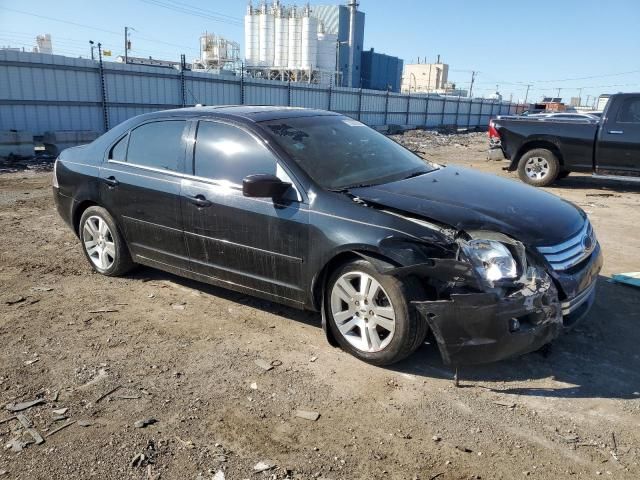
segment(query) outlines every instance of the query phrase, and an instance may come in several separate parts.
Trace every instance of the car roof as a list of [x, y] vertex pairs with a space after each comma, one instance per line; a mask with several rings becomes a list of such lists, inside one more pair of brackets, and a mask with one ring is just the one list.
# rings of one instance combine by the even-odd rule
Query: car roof
[[227, 105], [223, 106], [199, 106], [167, 110], [149, 113], [145, 115], [145, 119], [151, 119], [155, 117], [163, 117], [170, 116], [175, 117], [204, 118], [208, 117], [213, 118], [235, 118], [257, 122], [296, 117], [323, 116], [340, 115], [336, 113], [324, 110], [293, 107], [277, 106], [245, 105]]

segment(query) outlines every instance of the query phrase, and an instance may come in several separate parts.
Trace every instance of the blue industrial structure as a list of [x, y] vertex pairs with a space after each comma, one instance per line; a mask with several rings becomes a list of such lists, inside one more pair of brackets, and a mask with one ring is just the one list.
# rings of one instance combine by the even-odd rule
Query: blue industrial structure
[[375, 52], [373, 48], [368, 51], [362, 52], [361, 61], [361, 70], [362, 88], [378, 90], [389, 90], [393, 92], [399, 92], [400, 90], [403, 67], [403, 60], [397, 57], [387, 55]]
[[[357, 88], [361, 86], [361, 56], [363, 49], [365, 21], [365, 13], [354, 8], [353, 26], [354, 30], [353, 47], [349, 46], [350, 34], [351, 10], [348, 5], [315, 5], [312, 10], [312, 15], [322, 22], [326, 32], [337, 35], [336, 55], [338, 63], [339, 78], [337, 82], [338, 86]], [[350, 56], [353, 60], [352, 72], [349, 71]]]

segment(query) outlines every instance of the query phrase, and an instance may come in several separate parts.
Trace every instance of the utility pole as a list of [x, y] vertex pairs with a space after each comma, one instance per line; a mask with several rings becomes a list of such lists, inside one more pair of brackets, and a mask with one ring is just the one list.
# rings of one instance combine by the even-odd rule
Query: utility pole
[[473, 98], [472, 92], [473, 94], [473, 88], [475, 77], [477, 72], [476, 71], [472, 71], [471, 74], [471, 79], [469, 91], [469, 98]]
[[94, 43], [92, 40], [89, 40], [91, 56], [91, 60], [95, 60], [94, 51], [95, 48]]
[[588, 107], [589, 103], [589, 100], [591, 96], [592, 95], [587, 95], [587, 98], [585, 103]]
[[560, 93], [562, 89], [563, 88], [558, 88], [557, 91], [557, 98], [560, 98]]
[[529, 91], [531, 86], [532, 86], [531, 84], [527, 84], [526, 87], [527, 87], [526, 90], [524, 103], [527, 104], [528, 96]]
[[131, 43], [129, 40], [129, 30], [134, 30], [133, 28], [126, 26], [124, 28], [124, 52], [125, 64], [128, 63], [128, 52], [131, 48]]
[[581, 101], [581, 93], [583, 89], [582, 87], [578, 89], [578, 106], [581, 106], [582, 102]]

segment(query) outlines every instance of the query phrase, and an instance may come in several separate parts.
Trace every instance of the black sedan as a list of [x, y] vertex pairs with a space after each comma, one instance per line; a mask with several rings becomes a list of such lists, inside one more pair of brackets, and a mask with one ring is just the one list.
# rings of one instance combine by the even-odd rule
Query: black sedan
[[329, 340], [362, 360], [383, 366], [409, 356], [432, 331], [445, 362], [452, 364], [488, 362], [538, 349], [586, 314], [594, 299], [595, 282], [602, 263], [600, 248], [584, 211], [550, 194], [512, 181], [461, 168], [431, 164], [374, 130], [346, 116], [324, 111], [276, 107], [231, 106], [190, 108], [144, 114], [120, 124], [89, 145], [63, 150], [54, 167], [54, 196], [59, 213], [79, 237], [90, 265], [99, 273], [110, 276], [123, 275], [139, 264], [301, 308], [322, 311], [322, 324]]

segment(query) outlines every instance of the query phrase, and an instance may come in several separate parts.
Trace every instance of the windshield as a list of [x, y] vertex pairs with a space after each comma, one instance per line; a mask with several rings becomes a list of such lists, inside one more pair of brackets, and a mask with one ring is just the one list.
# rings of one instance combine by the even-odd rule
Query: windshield
[[374, 185], [398, 180], [430, 172], [437, 168], [385, 136], [359, 122], [345, 116], [314, 116], [282, 119], [261, 122], [273, 135], [274, 140], [287, 152], [314, 181], [324, 188], [332, 190], [342, 190], [350, 187]]

